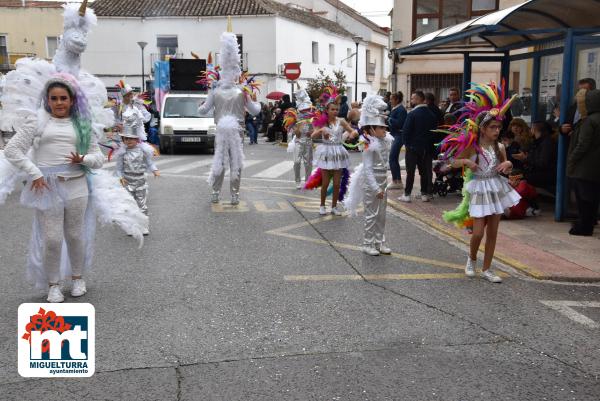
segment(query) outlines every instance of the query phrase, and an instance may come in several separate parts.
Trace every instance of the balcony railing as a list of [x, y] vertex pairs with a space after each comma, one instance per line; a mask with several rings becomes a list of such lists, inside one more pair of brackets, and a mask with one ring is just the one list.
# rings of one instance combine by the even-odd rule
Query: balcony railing
[[[241, 67], [242, 71], [248, 71], [248, 53], [242, 53], [241, 56]], [[218, 65], [220, 64], [219, 55], [219, 53], [215, 53], [215, 64]]]
[[15, 64], [18, 59], [26, 57], [34, 57], [37, 55], [33, 53], [0, 53], [0, 69], [5, 71], [10, 70], [15, 68]]

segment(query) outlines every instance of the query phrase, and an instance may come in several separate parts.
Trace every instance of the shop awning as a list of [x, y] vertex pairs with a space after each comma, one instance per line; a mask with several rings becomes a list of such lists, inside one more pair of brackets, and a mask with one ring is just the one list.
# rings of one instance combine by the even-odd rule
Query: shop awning
[[423, 35], [411, 42], [409, 46], [394, 50], [400, 55], [464, 53], [468, 52], [504, 52], [514, 49], [527, 47], [563, 39], [566, 33], [570, 29], [579, 33], [589, 33], [600, 32], [600, 1], [594, 0], [530, 0], [521, 4], [430, 33]]

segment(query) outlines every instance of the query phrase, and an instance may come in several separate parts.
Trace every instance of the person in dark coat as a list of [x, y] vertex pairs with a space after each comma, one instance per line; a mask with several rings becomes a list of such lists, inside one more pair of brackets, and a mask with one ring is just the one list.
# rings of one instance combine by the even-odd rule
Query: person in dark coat
[[568, 232], [572, 235], [591, 236], [597, 219], [598, 209], [600, 205], [600, 90], [589, 90], [585, 96], [585, 108], [579, 107], [579, 111], [583, 118], [574, 128], [569, 146], [567, 161], [567, 173], [575, 192], [579, 215], [578, 220]]
[[437, 120], [437, 124], [438, 126], [443, 125], [444, 121], [444, 114], [436, 104], [435, 100], [435, 95], [432, 93], [425, 93], [425, 97], [427, 106], [434, 116], [436, 116]]
[[[580, 119], [580, 114], [579, 114], [576, 102], [572, 102], [567, 111], [567, 116], [564, 123], [560, 128], [561, 134], [565, 135], [569, 135], [572, 133], [574, 126]], [[595, 90], [596, 88], [596, 81], [591, 78], [585, 78], [578, 81], [578, 90], [584, 89], [588, 91]]]
[[403, 100], [403, 93], [399, 91], [390, 96], [390, 100], [392, 108], [388, 121], [388, 125], [390, 133], [394, 138], [394, 141], [391, 147], [389, 159], [390, 168], [393, 182], [387, 189], [403, 189], [399, 159], [401, 149], [403, 145], [402, 128], [405, 122], [408, 113], [402, 104]]
[[346, 119], [346, 121], [350, 121], [348, 119], [348, 115], [349, 109], [348, 100], [347, 96], [343, 95], [340, 99], [340, 106], [338, 114], [338, 117]]
[[555, 187], [556, 181], [557, 145], [552, 138], [552, 131], [550, 125], [544, 121], [539, 122], [535, 122], [532, 127], [532, 132], [534, 139], [526, 155], [525, 162], [525, 179], [532, 185], [552, 191]]
[[461, 100], [461, 93], [458, 88], [454, 88], [449, 89], [448, 98], [448, 105], [444, 113], [449, 113], [454, 114], [464, 106], [464, 104]]
[[437, 117], [430, 111], [425, 102], [425, 94], [421, 91], [415, 91], [411, 97], [411, 103], [414, 107], [407, 117], [402, 129], [403, 140], [406, 148], [405, 162], [407, 175], [404, 195], [397, 199], [403, 202], [410, 202], [412, 189], [414, 182], [416, 168], [418, 168], [421, 179], [421, 197], [422, 201], [427, 202], [432, 198], [432, 169], [433, 149], [434, 138], [431, 131], [437, 129]]

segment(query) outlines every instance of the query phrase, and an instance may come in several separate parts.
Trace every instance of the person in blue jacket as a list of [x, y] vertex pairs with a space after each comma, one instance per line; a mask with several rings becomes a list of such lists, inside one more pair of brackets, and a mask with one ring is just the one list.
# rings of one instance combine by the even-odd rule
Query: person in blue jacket
[[403, 145], [402, 129], [408, 113], [402, 104], [403, 100], [403, 93], [399, 91], [390, 95], [390, 101], [392, 109], [388, 121], [389, 130], [394, 139], [390, 152], [389, 163], [393, 181], [389, 188], [390, 189], [403, 189], [399, 159], [400, 152]]

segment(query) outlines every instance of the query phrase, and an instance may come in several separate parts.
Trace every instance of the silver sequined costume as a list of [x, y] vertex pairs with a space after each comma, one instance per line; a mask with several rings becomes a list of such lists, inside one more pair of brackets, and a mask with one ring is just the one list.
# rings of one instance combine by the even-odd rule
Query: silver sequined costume
[[158, 170], [151, 158], [150, 150], [144, 150], [143, 146], [149, 146], [144, 144], [140, 144], [132, 148], [126, 148], [117, 154], [116, 167], [117, 176], [126, 180], [125, 188], [132, 196], [136, 201], [141, 211], [147, 215], [148, 211], [147, 203], [148, 187], [146, 177], [146, 172], [149, 171], [153, 172]]
[[299, 184], [301, 181], [301, 167], [304, 163], [305, 173], [305, 181], [307, 181], [310, 176], [312, 171], [313, 153], [313, 143], [311, 137], [311, 135], [314, 129], [311, 123], [300, 123], [295, 129], [299, 131], [300, 136], [295, 138], [294, 155], [294, 166], [295, 182]]
[[[364, 240], [364, 245], [380, 247], [385, 241], [385, 237], [384, 233], [385, 227], [387, 204], [387, 171], [389, 167], [389, 155], [391, 144], [387, 138], [368, 137], [370, 138], [372, 150], [363, 152], [363, 165], [365, 177], [364, 194], [365, 223]], [[384, 192], [383, 199], [377, 198], [377, 193]]]

